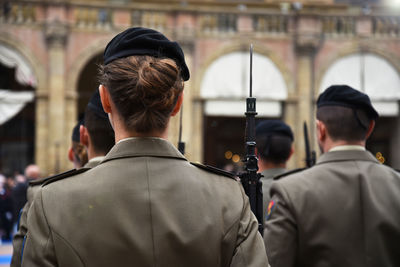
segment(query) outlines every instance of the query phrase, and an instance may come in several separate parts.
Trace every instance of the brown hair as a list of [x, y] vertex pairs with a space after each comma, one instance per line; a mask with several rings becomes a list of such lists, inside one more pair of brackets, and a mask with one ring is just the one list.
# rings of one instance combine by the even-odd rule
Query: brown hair
[[168, 124], [169, 117], [184, 86], [179, 69], [174, 60], [166, 58], [157, 58], [149, 56], [132, 56], [124, 58], [118, 59], [104, 66], [100, 66], [99, 73], [99, 80], [108, 90], [115, 105], [119, 113], [122, 117], [128, 130], [132, 130], [142, 133], [146, 133], [155, 130], [164, 130]]
[[80, 143], [75, 141], [72, 141], [72, 148], [74, 155], [74, 157], [78, 164], [82, 167], [88, 162], [88, 158], [87, 151], [83, 144]]
[[335, 141], [341, 140], [348, 141], [358, 141], [365, 140], [370, 120], [367, 116], [364, 111], [360, 110], [355, 110], [350, 108], [339, 106], [324, 106], [317, 109], [316, 117], [325, 124], [329, 135]]

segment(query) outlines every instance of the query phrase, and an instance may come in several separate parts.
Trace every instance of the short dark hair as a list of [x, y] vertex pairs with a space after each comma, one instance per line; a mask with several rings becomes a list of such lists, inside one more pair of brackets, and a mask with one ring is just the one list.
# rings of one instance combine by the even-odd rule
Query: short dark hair
[[115, 137], [113, 129], [108, 119], [109, 118], [104, 118], [100, 116], [91, 108], [87, 107], [85, 111], [85, 119], [84, 124], [87, 129], [89, 133], [94, 152], [106, 155], [115, 143]]
[[341, 140], [350, 142], [353, 141], [358, 141], [365, 140], [368, 130], [369, 124], [371, 120], [363, 110], [355, 109], [350, 108], [341, 106], [324, 106], [317, 109], [316, 117], [326, 125], [327, 131], [330, 137], [335, 141]]
[[292, 142], [293, 142], [291, 138], [287, 136], [279, 135], [273, 135], [265, 136], [259, 135], [261, 136], [257, 136], [256, 145], [260, 158], [265, 161], [271, 162], [275, 164], [281, 164], [286, 162], [289, 158], [291, 152]]

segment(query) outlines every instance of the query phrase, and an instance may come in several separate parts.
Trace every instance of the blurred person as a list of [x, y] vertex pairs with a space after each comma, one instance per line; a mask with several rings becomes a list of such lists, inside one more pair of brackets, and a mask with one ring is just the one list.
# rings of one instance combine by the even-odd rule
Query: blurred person
[[274, 177], [287, 172], [286, 165], [294, 151], [293, 146], [294, 137], [291, 129], [287, 124], [280, 120], [265, 120], [258, 123], [256, 127], [256, 150], [259, 161], [258, 160], [259, 171], [264, 176], [261, 178], [263, 191], [263, 204], [264, 218], [266, 218], [268, 206], [270, 199], [269, 191]]
[[367, 95], [346, 85], [333, 85], [320, 94], [317, 103], [316, 125], [318, 143], [323, 153], [314, 166], [303, 171], [282, 177], [273, 183], [271, 189], [271, 214], [266, 224], [265, 233], [267, 253], [272, 266], [310, 266], [348, 266], [355, 267], [400, 266], [399, 246], [400, 242], [400, 174], [391, 168], [380, 163], [365, 147], [366, 141], [373, 131], [378, 115]]
[[188, 162], [180, 152], [166, 139], [170, 118], [178, 113], [182, 103], [184, 82], [190, 78], [181, 47], [157, 31], [143, 28], [131, 28], [115, 36], [107, 46], [104, 53], [104, 64], [100, 69], [100, 92], [103, 108], [108, 114], [115, 133], [116, 144], [98, 166], [67, 179], [56, 180], [45, 185], [35, 198], [28, 218], [29, 232], [24, 250], [22, 265], [31, 267], [40, 266], [150, 266], [268, 266], [263, 240], [258, 231], [258, 223], [251, 211], [247, 198], [239, 181], [229, 173]]
[[[85, 110], [84, 119], [78, 123], [81, 138], [76, 138], [76, 126], [74, 130], [74, 142], [84, 145], [87, 152], [88, 162], [83, 166], [82, 170], [73, 170], [60, 174], [31, 182], [29, 187], [27, 196], [28, 200], [20, 216], [18, 231], [15, 235], [13, 241], [13, 253], [11, 263], [11, 267], [17, 267], [21, 266], [21, 259], [24, 240], [28, 231], [27, 215], [34, 197], [40, 189], [42, 185], [56, 179], [60, 179], [71, 176], [88, 168], [92, 168], [99, 164], [104, 157], [113, 146], [115, 142], [114, 132], [108, 118], [107, 113], [105, 113], [101, 104], [99, 93], [97, 89], [92, 96]], [[76, 159], [77, 166], [80, 168], [81, 161]]]
[[108, 153], [115, 143], [115, 139], [114, 132], [110, 123], [108, 117], [107, 113], [105, 113], [101, 104], [100, 95], [97, 89], [91, 98], [86, 109], [84, 119], [84, 124], [80, 126], [80, 141], [86, 148], [89, 161], [83, 166], [86, 168], [91, 168], [96, 166], [103, 160], [104, 156]]
[[27, 201], [27, 190], [29, 182], [40, 178], [40, 167], [34, 164], [29, 164], [25, 169], [24, 176], [20, 175], [16, 175], [16, 180], [17, 182], [15, 186], [12, 190], [13, 210], [13, 222], [17, 222], [20, 212], [24, 206]]
[[6, 182], [6, 178], [4, 175], [0, 175], [0, 218], [1, 240], [3, 241], [7, 241], [11, 240], [12, 229], [13, 221], [13, 214], [12, 216], [13, 209], [12, 194], [11, 189], [7, 186]]
[[74, 168], [77, 169], [82, 167], [88, 162], [88, 158], [87, 151], [85, 147], [80, 141], [80, 126], [84, 123], [83, 119], [82, 119], [77, 122], [77, 123], [73, 129], [71, 139], [71, 147], [69, 148], [68, 155], [69, 160], [73, 163]]

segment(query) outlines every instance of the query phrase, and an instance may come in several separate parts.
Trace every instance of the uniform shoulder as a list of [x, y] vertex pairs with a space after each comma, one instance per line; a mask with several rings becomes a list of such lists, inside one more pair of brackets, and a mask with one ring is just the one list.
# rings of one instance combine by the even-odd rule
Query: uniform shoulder
[[292, 170], [291, 170], [278, 175], [273, 177], [273, 180], [278, 180], [282, 178], [286, 177], [293, 174], [298, 173], [307, 169], [308, 168], [300, 168]]
[[39, 185], [45, 186], [56, 181], [64, 179], [84, 172], [90, 169], [91, 168], [82, 168], [78, 169], [73, 169], [56, 175], [45, 178], [38, 180], [32, 181], [30, 182], [30, 186], [34, 186]]
[[214, 174], [220, 175], [236, 180], [236, 176], [233, 174], [225, 171], [218, 168], [207, 165], [205, 165], [198, 163], [191, 162], [189, 163], [201, 169]]

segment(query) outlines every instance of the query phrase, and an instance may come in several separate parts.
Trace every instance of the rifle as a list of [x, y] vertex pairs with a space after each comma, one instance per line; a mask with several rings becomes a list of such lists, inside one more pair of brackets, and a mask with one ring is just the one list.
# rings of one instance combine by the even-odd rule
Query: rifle
[[305, 158], [306, 164], [306, 166], [309, 168], [313, 166], [316, 162], [316, 152], [314, 151], [310, 151], [310, 147], [308, 135], [308, 130], [306, 122], [304, 121], [303, 127], [304, 131], [305, 146], [306, 160]]
[[184, 156], [185, 150], [185, 144], [186, 143], [182, 142], [182, 123], [183, 109], [183, 105], [181, 106], [180, 115], [180, 119], [179, 132], [178, 149]]
[[254, 213], [258, 221], [258, 229], [261, 235], [263, 235], [264, 218], [263, 217], [263, 206], [262, 183], [260, 179], [263, 176], [258, 172], [258, 160], [255, 153], [256, 144], [255, 139], [255, 115], [257, 115], [256, 108], [256, 98], [252, 98], [252, 64], [253, 46], [251, 43], [250, 48], [250, 96], [246, 100], [246, 128], [245, 137], [246, 155], [243, 161], [245, 164], [245, 171], [239, 174], [244, 190], [249, 199], [252, 212]]

